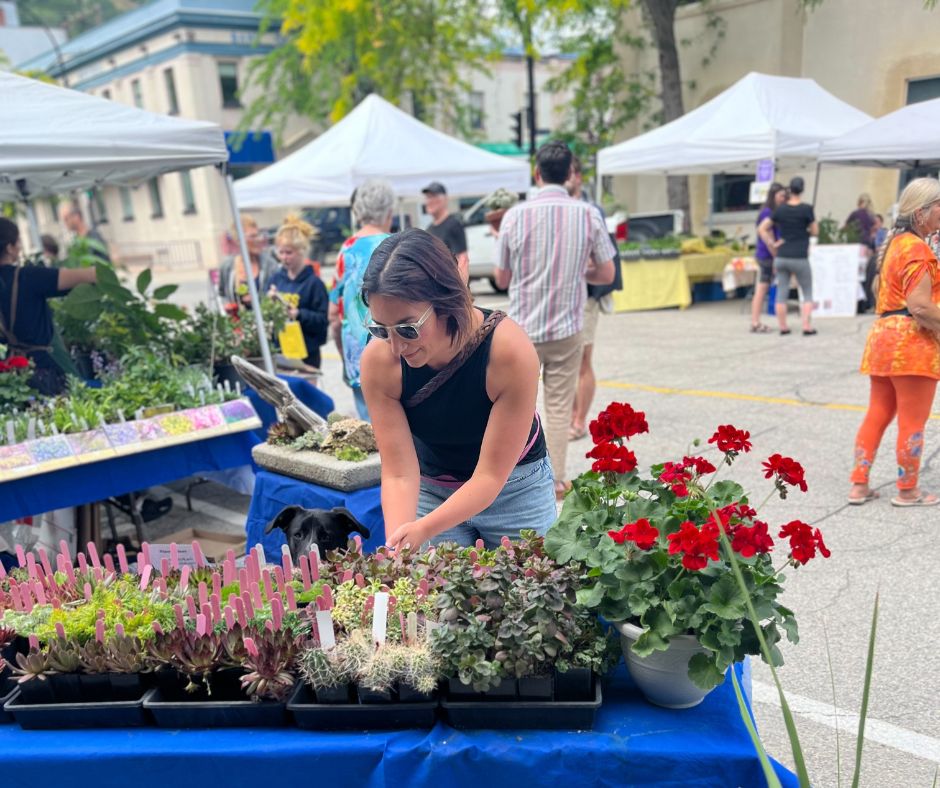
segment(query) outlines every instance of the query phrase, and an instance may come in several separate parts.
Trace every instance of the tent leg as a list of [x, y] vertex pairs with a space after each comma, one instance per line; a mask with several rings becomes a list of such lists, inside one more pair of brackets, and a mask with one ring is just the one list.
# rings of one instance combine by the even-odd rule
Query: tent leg
[[34, 204], [28, 200], [25, 203], [25, 207], [29, 229], [29, 231], [33, 252], [41, 250], [41, 238]]
[[[249, 271], [246, 277], [252, 304], [252, 310], [258, 334], [265, 370], [271, 375], [275, 375], [268, 339], [264, 326], [258, 289]], [[239, 242], [239, 247], [242, 259], [247, 264], [250, 258], [246, 240], [238, 209], [234, 188], [233, 178], [229, 172], [222, 170], [223, 177], [226, 183], [227, 193]]]
[[814, 183], [814, 187], [812, 203], [815, 209], [817, 202], [819, 187], [820, 175], [822, 162], [817, 161], [815, 173]]

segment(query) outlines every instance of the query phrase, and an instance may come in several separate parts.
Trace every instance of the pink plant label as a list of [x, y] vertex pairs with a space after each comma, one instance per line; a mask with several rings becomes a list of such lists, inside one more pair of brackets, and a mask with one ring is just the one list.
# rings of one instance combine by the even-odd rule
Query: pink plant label
[[249, 637], [245, 637], [243, 641], [246, 650], [251, 656], [255, 657], [259, 657], [259, 652], [257, 647], [253, 639]]
[[299, 561], [303, 591], [309, 591], [312, 585], [310, 574], [310, 566], [309, 561], [306, 555], [301, 555]]
[[44, 547], [39, 546], [38, 552], [41, 564], [47, 576], [53, 575], [53, 571], [49, 559], [47, 552]]
[[284, 575], [287, 578], [291, 578], [293, 574], [293, 566], [289, 552], [282, 552], [282, 558], [281, 565], [283, 569]]
[[204, 615], [200, 614], [195, 617], [196, 627], [196, 633], [201, 637], [206, 636], [206, 619]]
[[149, 584], [152, 572], [152, 566], [149, 564], [145, 564], [143, 568], [141, 575], [140, 583], [140, 587], [141, 591], [145, 590]]
[[58, 638], [64, 640], [66, 636], [64, 627], [62, 622], [56, 622], [55, 626], [55, 630]]
[[200, 613], [211, 626], [213, 619], [211, 606], [207, 603], [200, 606]]
[[235, 625], [235, 614], [230, 606], [226, 606], [224, 610], [224, 619], [228, 630], [232, 630]]
[[60, 555], [65, 559], [68, 564], [72, 563], [71, 553], [67, 540], [60, 540], [59, 545], [60, 551]]
[[185, 623], [182, 606], [178, 603], [173, 605], [174, 612], [177, 625], [180, 630], [185, 629]]
[[177, 543], [171, 543], [169, 547], [170, 553], [170, 559], [173, 569], [180, 569], [179, 549]]
[[238, 597], [234, 597], [235, 608], [239, 623], [243, 630], [246, 628], [248, 624], [247, 612], [242, 598]]
[[194, 599], [190, 594], [186, 598], [187, 611], [189, 615], [191, 621], [195, 619], [198, 613], [196, 603]]
[[271, 600], [272, 620], [276, 629], [280, 629], [282, 624], [284, 611], [282, 601], [276, 597]]
[[154, 621], [152, 624], [152, 628], [156, 635], [161, 636], [164, 634], [162, 627], [158, 621]]
[[330, 585], [324, 585], [320, 597], [318, 597], [318, 604], [321, 610], [332, 610], [334, 605], [332, 591]]
[[115, 635], [119, 638], [123, 638], [125, 635], [123, 624], [119, 623], [115, 623]]
[[103, 560], [106, 572], [111, 575], [116, 575], [116, 570], [115, 565], [112, 556], [109, 554], [104, 554]]
[[37, 581], [34, 583], [33, 590], [36, 598], [39, 603], [43, 605], [47, 604], [45, 593], [43, 587], [41, 583]]
[[15, 551], [19, 567], [22, 568], [26, 565], [26, 556], [22, 545], [18, 544], [15, 547]]
[[28, 638], [29, 645], [31, 650], [39, 650], [39, 643], [38, 638], [35, 634], [31, 634]]
[[152, 561], [150, 555], [150, 546], [148, 542], [143, 542], [141, 546], [141, 553], [143, 557], [143, 562], [138, 557], [138, 564], [142, 563], [145, 565], [152, 566]]
[[188, 590], [188, 585], [190, 577], [191, 570], [189, 566], [184, 566], [181, 572], [179, 583], [179, 589], [184, 592]]
[[207, 603], [209, 598], [208, 590], [207, 586], [205, 582], [200, 582], [198, 586], [198, 595], [200, 606]]
[[129, 567], [124, 546], [124, 545], [118, 542], [117, 549], [118, 563], [122, 574], [129, 574]]
[[297, 606], [296, 601], [294, 590], [292, 586], [288, 585], [285, 590], [286, 597], [287, 603], [287, 608], [292, 611], [297, 610]]
[[222, 579], [218, 572], [213, 572], [212, 577], [212, 587], [213, 595], [217, 596], [221, 601], [222, 589]]
[[88, 567], [86, 559], [84, 553], [79, 552], [77, 555], [77, 562], [80, 574], [84, 575], [88, 573]]
[[105, 623], [103, 619], [99, 618], [96, 622], [95, 630], [95, 634], [96, 640], [100, 643], [104, 643], [105, 633]]
[[220, 598], [218, 594], [212, 594], [210, 598], [210, 605], [211, 607], [213, 620], [218, 622], [222, 620]]
[[270, 570], [265, 569], [262, 575], [266, 598], [270, 599], [273, 595], [273, 590]]
[[274, 575], [277, 587], [283, 589], [286, 583], [290, 576], [285, 576], [285, 574], [280, 566], [276, 566], [274, 570]]
[[161, 575], [165, 578], [169, 573], [170, 567], [170, 563], [169, 558], [165, 557], [160, 559]]
[[87, 545], [87, 552], [92, 564], [93, 568], [100, 568], [101, 564], [99, 558], [94, 542], [89, 542]]
[[206, 565], [204, 557], [201, 550], [201, 547], [198, 542], [194, 540], [191, 545], [193, 555], [197, 568], [200, 568]]
[[250, 592], [246, 590], [242, 592], [242, 601], [244, 605], [245, 611], [249, 619], [253, 619], [255, 616], [255, 611], [253, 606]]
[[86, 602], [90, 602], [92, 598], [92, 589], [90, 583], [86, 582], [83, 587], [83, 591]]

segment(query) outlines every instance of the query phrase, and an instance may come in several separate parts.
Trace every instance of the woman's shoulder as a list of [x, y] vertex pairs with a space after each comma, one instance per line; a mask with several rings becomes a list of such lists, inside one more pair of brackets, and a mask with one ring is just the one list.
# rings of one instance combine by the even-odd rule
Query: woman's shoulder
[[502, 319], [493, 331], [493, 335], [490, 356], [492, 361], [512, 365], [525, 358], [537, 357], [534, 346], [526, 333], [517, 323], [507, 316]]

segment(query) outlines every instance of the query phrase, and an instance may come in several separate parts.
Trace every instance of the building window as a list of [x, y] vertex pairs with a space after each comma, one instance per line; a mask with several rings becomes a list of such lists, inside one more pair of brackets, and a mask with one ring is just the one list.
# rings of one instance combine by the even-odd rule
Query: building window
[[119, 191], [122, 210], [122, 217], [124, 221], [133, 221], [135, 217], [134, 212], [133, 199], [131, 191], [128, 187], [120, 187]]
[[152, 178], [148, 183], [148, 188], [150, 196], [151, 208], [151, 218], [162, 218], [164, 215], [162, 201], [160, 191], [159, 178]]
[[184, 208], [184, 214], [196, 214], [196, 208], [194, 192], [190, 174], [188, 171], [181, 171], [180, 176], [183, 196]]
[[101, 97], [107, 100], [111, 100], [111, 93], [110, 89], [106, 89], [101, 92]]
[[239, 86], [238, 83], [238, 67], [236, 62], [219, 62], [218, 67], [223, 107], [236, 108], [241, 107], [238, 95]]
[[163, 73], [167, 96], [168, 115], [179, 115], [179, 107], [174, 76], [172, 68], [166, 68]]
[[756, 207], [749, 202], [750, 196], [750, 184], [754, 179], [754, 175], [744, 174], [735, 174], [731, 175], [717, 174], [712, 177], [712, 213], [721, 213], [738, 212], [752, 210]]
[[474, 91], [470, 93], [469, 110], [470, 129], [475, 130], [482, 130], [484, 126], [485, 113], [484, 106], [484, 93], [479, 91]]
[[93, 224], [103, 224], [108, 223], [107, 207], [104, 199], [102, 195], [101, 190], [96, 188], [92, 191], [93, 209]]
[[134, 106], [138, 108], [143, 108], [143, 100], [141, 84], [139, 79], [133, 79], [131, 83], [132, 98]]
[[[938, 98], [940, 98], [940, 78], [927, 78], [929, 79], [909, 80], [907, 88], [907, 105]], [[922, 177], [938, 177], [938, 168], [921, 166], [901, 170], [899, 182], [899, 192], [905, 188], [912, 180]]]

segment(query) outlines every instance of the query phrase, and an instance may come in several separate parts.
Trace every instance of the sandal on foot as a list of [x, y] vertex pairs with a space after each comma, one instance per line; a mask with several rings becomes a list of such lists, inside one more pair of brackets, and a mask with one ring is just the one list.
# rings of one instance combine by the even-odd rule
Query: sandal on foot
[[764, 324], [757, 324], [755, 325], [751, 325], [750, 329], [750, 333], [755, 333], [764, 334], [771, 333], [772, 329]]
[[779, 332], [780, 335], [788, 335], [792, 333], [790, 329], [781, 329]]
[[848, 496], [847, 501], [849, 505], [860, 506], [865, 504], [873, 500], [880, 498], [880, 495], [877, 491], [871, 490], [865, 497], [858, 497]]
[[576, 429], [573, 427], [569, 427], [568, 436], [569, 441], [576, 441], [586, 437], [588, 433], [588, 430], [583, 428], [581, 429]]
[[922, 493], [915, 498], [911, 499], [906, 499], [898, 497], [892, 498], [891, 504], [896, 507], [926, 507], [940, 504], [940, 498], [934, 495]]
[[802, 334], [805, 336], [810, 336], [815, 335], [818, 333], [816, 329], [811, 329], [807, 330], [803, 330]]

